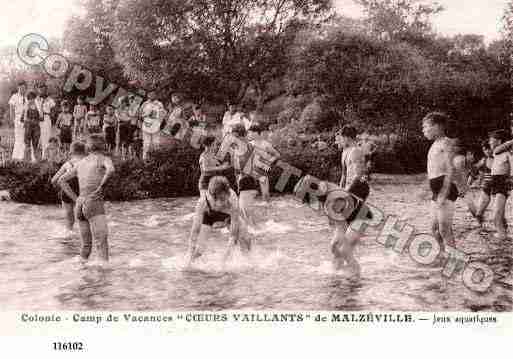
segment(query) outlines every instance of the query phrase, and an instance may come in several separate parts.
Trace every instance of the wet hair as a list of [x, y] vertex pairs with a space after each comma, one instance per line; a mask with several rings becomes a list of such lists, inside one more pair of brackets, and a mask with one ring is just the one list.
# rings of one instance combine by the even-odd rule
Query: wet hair
[[428, 113], [423, 119], [423, 123], [428, 121], [432, 123], [433, 125], [437, 125], [445, 129], [447, 126], [449, 121], [449, 117], [444, 113], [440, 112], [430, 112], [432, 113]]
[[36, 94], [32, 91], [30, 91], [27, 95], [27, 99], [30, 100], [32, 100], [36, 98]]
[[208, 136], [204, 138], [202, 142], [202, 145], [204, 148], [210, 146], [214, 143], [215, 143], [216, 139], [214, 136]]
[[239, 137], [245, 137], [247, 134], [246, 128], [241, 124], [236, 124], [232, 129], [232, 133]]
[[231, 189], [230, 185], [228, 181], [225, 177], [221, 176], [215, 176], [210, 179], [208, 187], [208, 191], [212, 196], [216, 200], [220, 195], [225, 194], [229, 195]]
[[508, 137], [508, 132], [504, 130], [497, 130], [489, 133], [489, 138], [492, 138], [497, 139], [503, 142], [507, 140], [509, 136]]
[[86, 153], [86, 147], [84, 143], [80, 141], [76, 141], [72, 143], [70, 147], [70, 153], [73, 155], [85, 155]]
[[340, 132], [340, 136], [347, 137], [352, 139], [356, 139], [357, 133], [357, 129], [352, 126], [347, 126], [347, 125], [343, 127]]
[[105, 140], [103, 136], [104, 135], [97, 134], [93, 134], [88, 137], [87, 140], [88, 145], [91, 152], [100, 152], [105, 151]]
[[49, 139], [49, 143], [53, 143], [58, 144], [58, 139], [56, 137], [52, 137]]

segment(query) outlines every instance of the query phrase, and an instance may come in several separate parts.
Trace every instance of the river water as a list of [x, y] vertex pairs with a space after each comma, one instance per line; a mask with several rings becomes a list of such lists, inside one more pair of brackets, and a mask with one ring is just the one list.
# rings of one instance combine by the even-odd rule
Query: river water
[[[362, 267], [361, 279], [354, 279], [341, 272], [335, 273], [330, 267], [328, 246], [331, 236], [326, 219], [288, 196], [273, 198], [270, 207], [257, 205], [258, 216], [266, 223], [265, 232], [254, 234], [255, 246], [249, 262], [237, 254], [224, 268], [219, 262], [227, 240], [224, 230], [218, 230], [203, 246], [204, 254], [193, 268], [184, 270], [184, 259], [196, 198], [165, 199], [107, 204], [110, 235], [111, 261], [103, 266], [93, 258], [88, 264], [81, 264], [78, 258], [80, 240], [77, 229], [71, 236], [66, 236], [63, 225], [63, 214], [59, 206], [39, 206], [4, 202], [0, 203], [0, 305], [3, 310], [310, 310], [351, 310], [458, 311], [512, 311], [511, 289], [506, 285], [494, 285], [485, 293], [472, 292], [463, 285], [459, 277], [451, 278], [445, 291], [440, 289], [440, 269], [428, 268], [414, 263], [407, 254], [399, 255], [375, 241], [376, 232], [368, 231], [356, 252]], [[398, 184], [396, 179], [394, 184], [385, 182], [373, 184], [369, 202], [415, 226], [419, 232], [427, 232], [429, 228], [429, 202], [418, 198], [419, 182], [408, 180]], [[458, 203], [454, 226], [457, 237], [457, 246], [472, 256], [489, 264], [498, 273], [511, 276], [511, 239], [497, 243], [487, 231], [478, 230], [462, 203]]]

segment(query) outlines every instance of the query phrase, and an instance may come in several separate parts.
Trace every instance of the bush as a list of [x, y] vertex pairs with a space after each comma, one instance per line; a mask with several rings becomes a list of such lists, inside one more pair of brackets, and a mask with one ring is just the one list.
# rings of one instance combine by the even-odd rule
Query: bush
[[[116, 172], [107, 185], [106, 199], [110, 201], [124, 201], [163, 197], [197, 196], [198, 192], [197, 186], [200, 174], [198, 162], [200, 151], [191, 147], [187, 142], [180, 142], [168, 148], [151, 152], [148, 161], [136, 160], [124, 161], [114, 160]], [[340, 153], [334, 143], [335, 132], [327, 132], [317, 135], [309, 135], [299, 134], [295, 147], [284, 141], [277, 143], [276, 148], [282, 155], [282, 161], [300, 170], [302, 175], [310, 174], [320, 179], [338, 183], [341, 174]], [[61, 165], [44, 162], [37, 164], [10, 162], [0, 168], [0, 189], [8, 189], [13, 201], [36, 204], [59, 203], [57, 191], [49, 181]], [[411, 138], [401, 140], [395, 135], [369, 135], [365, 133], [359, 136], [361, 141], [374, 141], [377, 145], [375, 168], [376, 172], [393, 174], [423, 172], [425, 167], [425, 155], [427, 151], [427, 144]], [[269, 173], [272, 190], [282, 174], [282, 169], [275, 165]], [[292, 176], [285, 190], [286, 194], [291, 192], [298, 178]], [[232, 169], [224, 173], [235, 188], [235, 180]], [[328, 148], [320, 150], [314, 145], [319, 139], [328, 144]]]

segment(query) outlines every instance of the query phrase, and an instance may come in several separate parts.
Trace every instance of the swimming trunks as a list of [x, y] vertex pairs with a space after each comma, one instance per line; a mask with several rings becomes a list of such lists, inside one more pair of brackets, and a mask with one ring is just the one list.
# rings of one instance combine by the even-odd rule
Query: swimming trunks
[[105, 139], [106, 143], [110, 145], [115, 146], [116, 140], [116, 134], [114, 126], [107, 126], [105, 129]]
[[105, 215], [104, 201], [98, 197], [94, 197], [90, 196], [86, 197], [80, 196], [77, 200], [75, 207], [75, 216], [77, 220], [81, 221], [85, 221], [89, 220], [94, 217], [100, 215]]
[[231, 216], [230, 215], [223, 212], [213, 210], [210, 205], [209, 201], [205, 198], [207, 205], [208, 208], [206, 212], [204, 212], [203, 221], [202, 225], [206, 225], [211, 226], [215, 223], [220, 222], [224, 222], [228, 221], [229, 224]]
[[66, 126], [62, 125], [60, 129], [60, 139], [61, 143], [63, 143], [70, 144], [72, 141], [72, 131], [71, 126]]
[[[436, 201], [441, 190], [444, 182], [445, 176], [441, 176], [429, 180], [432, 193], [433, 193], [432, 198], [433, 201]], [[450, 185], [449, 193], [447, 197], [447, 199], [454, 202], [458, 197], [459, 194], [456, 186], [453, 182]]]
[[[364, 204], [370, 193], [370, 189], [368, 183], [364, 180], [355, 180], [351, 185], [347, 191], [347, 193], [351, 194], [356, 203], [354, 209], [351, 213], [345, 220], [348, 224], [349, 223], [353, 222], [357, 217]], [[329, 192], [327, 194], [316, 197], [325, 209], [326, 203]], [[306, 193], [303, 202], [310, 203], [310, 197], [309, 193]], [[372, 214], [369, 209], [366, 212], [366, 218], [372, 219]], [[299, 188], [299, 181], [294, 190], [294, 194]], [[316, 189], [317, 185], [313, 182], [313, 189]]]
[[120, 143], [125, 144], [129, 144], [132, 142], [133, 138], [133, 132], [132, 125], [129, 124], [121, 123], [119, 127], [119, 139]]
[[238, 182], [238, 189], [239, 195], [241, 191], [258, 190], [259, 190], [260, 187], [257, 180], [251, 176], [240, 176]]
[[509, 180], [509, 176], [507, 175], [492, 175], [490, 188], [491, 186], [491, 193], [492, 195], [501, 194], [507, 197], [509, 195], [510, 185]]

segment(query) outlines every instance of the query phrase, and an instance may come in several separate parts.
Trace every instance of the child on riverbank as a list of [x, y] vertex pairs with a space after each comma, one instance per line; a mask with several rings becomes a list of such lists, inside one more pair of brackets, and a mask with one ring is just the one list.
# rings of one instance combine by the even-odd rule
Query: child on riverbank
[[[75, 209], [75, 218], [78, 220], [82, 242], [81, 255], [82, 259], [87, 260], [90, 255], [93, 241], [95, 242], [99, 251], [100, 258], [107, 262], [109, 258], [108, 235], [107, 219], [105, 214], [104, 201], [105, 186], [114, 172], [114, 167], [111, 159], [103, 154], [105, 150], [105, 142], [103, 136], [96, 134], [90, 136], [87, 140], [87, 150], [89, 155], [77, 163], [58, 180], [58, 184], [69, 197], [76, 202]], [[78, 176], [80, 192], [79, 196], [71, 189], [67, 182]]]
[[55, 126], [59, 129], [60, 140], [61, 144], [61, 151], [65, 153], [69, 152], [70, 145], [72, 141], [73, 116], [70, 112], [70, 108], [69, 104], [66, 100], [61, 103], [62, 112], [59, 115]]
[[240, 217], [237, 194], [231, 188], [227, 179], [221, 176], [217, 176], [210, 179], [205, 195], [200, 197], [196, 207], [191, 233], [189, 239], [189, 246], [187, 262], [187, 266], [190, 266], [195, 259], [201, 255], [197, 248], [198, 244], [198, 237], [201, 244], [210, 236], [212, 227], [216, 222], [229, 223], [230, 227], [228, 246], [223, 258], [223, 263], [228, 260], [232, 252], [233, 247], [238, 244], [243, 252], [249, 252], [251, 246], [251, 242], [246, 232], [244, 223]]
[[85, 117], [84, 126], [84, 132], [88, 134], [89, 135], [94, 134], [101, 133], [101, 117], [96, 105], [94, 104], [90, 104], [90, 109], [87, 113]]
[[[57, 185], [60, 178], [66, 173], [74, 168], [74, 166], [86, 156], [86, 150], [85, 145], [81, 142], [73, 142], [70, 147], [70, 160], [64, 163], [56, 174], [51, 178], [51, 183], [55, 186]], [[65, 212], [66, 222], [68, 231], [72, 231], [75, 220], [73, 210], [75, 203], [74, 199], [69, 196], [62, 190], [58, 193]], [[79, 193], [79, 183], [76, 177], [70, 180], [68, 184], [74, 193]]]
[[87, 107], [84, 103], [84, 97], [80, 95], [80, 96], [77, 97], [77, 103], [74, 108], [73, 113], [74, 123], [73, 134], [74, 138], [78, 138], [78, 136], [83, 134], [83, 127], [85, 119], [85, 117], [87, 113]]
[[106, 112], [103, 118], [103, 131], [105, 138], [108, 152], [113, 153], [116, 147], [116, 132], [117, 122], [116, 118], [114, 114], [114, 108], [109, 105], [106, 108]]
[[60, 152], [59, 147], [58, 140], [56, 137], [52, 137], [49, 139], [49, 143], [45, 150], [43, 159], [44, 159], [50, 162], [58, 162], [60, 158]]

